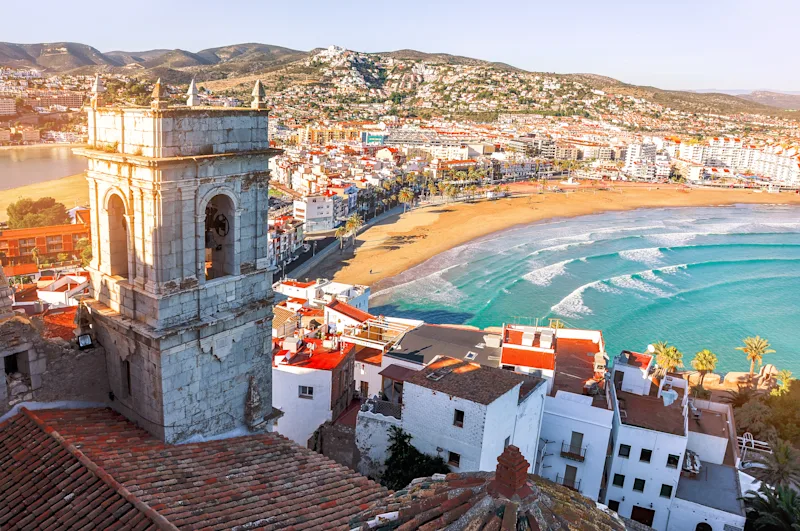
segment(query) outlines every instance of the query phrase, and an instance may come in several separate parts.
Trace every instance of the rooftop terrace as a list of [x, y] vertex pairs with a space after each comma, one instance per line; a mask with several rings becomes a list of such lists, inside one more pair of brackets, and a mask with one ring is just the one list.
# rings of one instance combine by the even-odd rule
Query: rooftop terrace
[[745, 516], [742, 503], [739, 499], [741, 495], [737, 471], [734, 467], [703, 462], [700, 471], [695, 477], [680, 476], [675, 497], [688, 501], [741, 516]]

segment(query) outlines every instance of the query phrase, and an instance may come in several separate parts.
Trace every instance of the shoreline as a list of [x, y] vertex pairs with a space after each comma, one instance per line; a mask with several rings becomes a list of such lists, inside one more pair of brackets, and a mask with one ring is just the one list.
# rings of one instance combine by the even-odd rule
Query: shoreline
[[67, 209], [80, 205], [89, 205], [89, 188], [84, 173], [72, 175], [4, 190], [0, 190], [0, 221], [7, 221], [7, 208], [9, 204], [23, 197], [31, 198], [35, 200], [44, 197], [53, 197], [58, 201], [64, 203]]
[[[692, 189], [688, 192], [679, 186], [666, 185], [615, 184], [611, 190], [585, 186], [568, 193], [535, 193], [535, 184], [521, 183], [511, 188], [516, 192], [530, 195], [469, 203], [454, 203], [419, 208], [390, 218], [362, 232], [356, 239], [355, 256], [351, 247], [322, 261], [308, 276], [328, 278], [338, 282], [369, 285], [375, 294], [411, 279], [422, 271], [408, 272], [443, 252], [501, 231], [538, 222], [618, 211], [627, 211], [644, 208], [659, 208], [728, 206], [736, 204], [776, 204], [800, 206], [800, 195], [791, 193], [767, 194], [744, 190], [714, 189]], [[408, 278], [397, 278], [406, 273]]]
[[19, 145], [9, 146], [0, 146], [0, 152], [4, 151], [19, 150], [32, 150], [48, 148], [75, 148], [88, 146], [84, 143], [72, 143], [68, 144], [62, 143], [40, 143], [38, 144]]

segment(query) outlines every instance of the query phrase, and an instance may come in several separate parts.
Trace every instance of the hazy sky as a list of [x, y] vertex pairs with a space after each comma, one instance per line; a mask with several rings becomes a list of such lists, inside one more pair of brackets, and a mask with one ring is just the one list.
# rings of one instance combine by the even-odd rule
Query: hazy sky
[[799, 46], [800, 42], [800, 0], [543, 0], [446, 0], [362, 1], [182, 0], [135, 0], [131, 2], [84, 0], [73, 4], [62, 0], [39, 0], [34, 9], [22, 0], [2, 0], [5, 20], [0, 25], [0, 40], [19, 43], [73, 41], [91, 45], [102, 51], [120, 50], [135, 51], [157, 48], [180, 48], [192, 51], [234, 43], [259, 42], [303, 50], [335, 44], [360, 51], [383, 51], [408, 48], [429, 52], [445, 52], [512, 64], [530, 70], [566, 73], [588, 72], [610, 76], [628, 82], [665, 88], [722, 89], [770, 88], [780, 90], [800, 90]]

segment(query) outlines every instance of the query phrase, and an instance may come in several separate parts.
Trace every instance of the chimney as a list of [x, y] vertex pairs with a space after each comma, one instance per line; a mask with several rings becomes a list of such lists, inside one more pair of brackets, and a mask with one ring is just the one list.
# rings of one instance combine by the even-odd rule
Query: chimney
[[521, 453], [518, 447], [510, 444], [498, 458], [498, 464], [496, 470], [495, 478], [489, 485], [489, 490], [491, 494], [497, 494], [510, 499], [516, 497], [520, 499], [524, 498], [533, 493], [532, 490], [527, 484], [529, 464]]

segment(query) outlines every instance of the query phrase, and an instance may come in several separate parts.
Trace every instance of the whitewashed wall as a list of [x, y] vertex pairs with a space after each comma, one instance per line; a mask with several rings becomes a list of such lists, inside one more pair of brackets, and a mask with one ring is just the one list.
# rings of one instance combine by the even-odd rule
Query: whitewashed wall
[[[674, 498], [671, 507], [669, 521], [665, 531], [693, 531], [699, 523], [704, 522], [710, 525], [713, 531], [734, 531], [734, 529], [744, 530], [745, 517], [736, 515], [678, 498]], [[733, 529], [725, 528], [726, 525], [732, 526]]]
[[[332, 420], [331, 403], [331, 372], [323, 370], [311, 370], [282, 365], [272, 370], [273, 405], [284, 412], [284, 416], [280, 418], [274, 430], [304, 447], [315, 430], [326, 421]], [[299, 385], [314, 387], [314, 399], [299, 398]]]
[[[659, 531], [665, 530], [671, 503], [677, 489], [681, 464], [686, 450], [687, 438], [626, 425], [620, 425], [609, 475], [606, 503], [610, 500], [620, 501], [619, 514], [629, 518], [634, 504], [649, 509], [652, 502], [655, 515], [652, 527]], [[678, 455], [680, 460], [677, 468], [668, 468], [666, 465], [669, 454]], [[672, 485], [672, 497], [668, 499], [660, 496], [661, 484]], [[631, 445], [630, 457], [626, 459], [618, 455], [620, 444]], [[642, 448], [652, 450], [651, 462], [639, 462]], [[614, 473], [625, 475], [624, 487], [620, 488], [613, 485]], [[634, 482], [637, 478], [646, 480], [644, 492], [633, 491]]]
[[[402, 417], [403, 429], [413, 436], [412, 443], [419, 451], [431, 455], [440, 455], [447, 461], [449, 451], [460, 454], [460, 466], [452, 469], [456, 472], [476, 471], [481, 469], [482, 446], [487, 412], [487, 407], [483, 405], [412, 384], [406, 383], [404, 387], [404, 400]], [[458, 427], [453, 425], [454, 413], [456, 409], [464, 411], [464, 426]], [[515, 410], [509, 410], [508, 416], [513, 418]], [[493, 425], [493, 429], [499, 428]]]
[[[564, 476], [566, 464], [578, 468], [577, 479], [581, 481], [580, 493], [596, 501], [599, 499], [600, 490], [612, 425], [613, 412], [562, 398], [562, 394], [571, 394], [560, 391], [557, 397], [545, 397], [545, 412], [540, 438], [551, 442], [547, 445], [547, 454], [551, 454], [542, 463], [548, 467], [539, 470], [539, 475], [555, 482], [557, 475]], [[573, 430], [583, 434], [583, 444], [586, 448], [586, 454], [583, 462], [562, 458], [560, 454], [562, 442], [570, 443]]]

